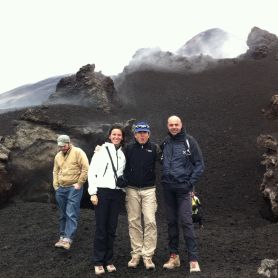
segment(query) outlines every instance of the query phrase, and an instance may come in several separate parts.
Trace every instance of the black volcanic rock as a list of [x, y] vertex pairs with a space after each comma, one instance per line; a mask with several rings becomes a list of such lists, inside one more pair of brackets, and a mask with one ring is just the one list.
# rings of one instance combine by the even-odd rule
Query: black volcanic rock
[[9, 157], [10, 150], [0, 143], [0, 206], [6, 202], [11, 196], [12, 195], [12, 191], [14, 188], [7, 170], [7, 164]]
[[272, 215], [267, 216], [270, 218], [278, 219], [278, 186], [277, 188], [278, 180], [278, 142], [277, 138], [273, 135], [260, 135], [257, 140], [258, 145], [266, 149], [266, 151], [263, 155], [262, 165], [265, 165], [266, 169], [261, 186], [260, 187], [263, 195], [268, 202], [270, 206], [271, 211]]
[[246, 54], [256, 59], [260, 59], [272, 54], [272, 56], [276, 57], [278, 50], [278, 37], [274, 34], [268, 32], [257, 27], [253, 27], [251, 31], [248, 36], [247, 43], [249, 49]]
[[267, 109], [263, 109], [263, 111], [265, 115], [266, 116], [273, 119], [278, 119], [278, 94], [271, 96], [270, 104], [269, 104]]
[[95, 65], [88, 64], [84, 66], [74, 75], [69, 76], [61, 79], [57, 85], [54, 93], [50, 95], [48, 101], [45, 102], [45, 104], [66, 104], [79, 105], [94, 108], [98, 110], [106, 111], [106, 112], [110, 111], [112, 105], [112, 101], [115, 91], [113, 80], [109, 77], [105, 76], [100, 72], [95, 72]]

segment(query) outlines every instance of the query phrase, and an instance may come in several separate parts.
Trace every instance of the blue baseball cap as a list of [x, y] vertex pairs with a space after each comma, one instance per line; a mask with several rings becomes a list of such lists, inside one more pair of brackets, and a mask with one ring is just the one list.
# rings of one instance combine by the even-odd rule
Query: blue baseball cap
[[150, 126], [145, 122], [137, 122], [139, 123], [135, 124], [134, 129], [134, 133], [141, 132], [149, 132], [150, 134]]

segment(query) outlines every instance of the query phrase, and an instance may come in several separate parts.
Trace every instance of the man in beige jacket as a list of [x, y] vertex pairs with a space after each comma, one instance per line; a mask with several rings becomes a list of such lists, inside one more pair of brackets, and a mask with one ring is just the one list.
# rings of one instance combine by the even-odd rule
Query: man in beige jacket
[[80, 204], [83, 193], [83, 185], [87, 179], [89, 164], [88, 159], [84, 151], [79, 148], [73, 146], [70, 142], [69, 136], [65, 135], [60, 135], [57, 140], [59, 151], [55, 157], [54, 161], [53, 178], [53, 186], [55, 190], [55, 195], [60, 213], [59, 222], [60, 236], [59, 241], [55, 243], [55, 247], [60, 247], [68, 250], [71, 247], [72, 241], [76, 232], [80, 209]]

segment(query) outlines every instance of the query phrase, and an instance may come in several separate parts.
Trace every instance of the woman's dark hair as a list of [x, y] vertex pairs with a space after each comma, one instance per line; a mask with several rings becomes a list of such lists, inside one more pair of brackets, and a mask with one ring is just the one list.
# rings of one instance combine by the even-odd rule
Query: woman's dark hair
[[121, 130], [122, 134], [122, 140], [121, 145], [123, 146], [125, 142], [125, 131], [123, 126], [119, 124], [115, 124], [111, 126], [108, 132], [108, 137], [109, 137], [114, 129], [118, 129]]

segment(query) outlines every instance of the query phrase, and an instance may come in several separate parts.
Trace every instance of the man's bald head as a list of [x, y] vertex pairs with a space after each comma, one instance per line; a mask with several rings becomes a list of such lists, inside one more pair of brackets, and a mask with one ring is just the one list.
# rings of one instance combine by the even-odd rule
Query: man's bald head
[[175, 136], [176, 135], [181, 132], [182, 127], [182, 123], [181, 119], [177, 116], [173, 115], [168, 118], [167, 127], [170, 133]]

